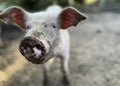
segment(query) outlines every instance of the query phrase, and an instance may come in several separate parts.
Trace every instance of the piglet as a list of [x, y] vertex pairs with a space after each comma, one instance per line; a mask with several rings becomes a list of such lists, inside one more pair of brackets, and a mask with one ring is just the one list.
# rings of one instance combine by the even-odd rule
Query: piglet
[[43, 64], [44, 70], [44, 78], [43, 82], [45, 86], [49, 84], [48, 83], [49, 80], [47, 76], [48, 76], [48, 74], [50, 63], [51, 62], [47, 61], [53, 57], [60, 57], [61, 61], [61, 68], [63, 75], [63, 79], [64, 83], [68, 85], [70, 84], [68, 76], [69, 76], [68, 62], [69, 60], [69, 46], [70, 48], [69, 35], [67, 29], [72, 26], [76, 26], [78, 23], [86, 18], [83, 14], [74, 8], [72, 7], [67, 7], [63, 9], [61, 7], [57, 6], [52, 6], [48, 8], [44, 11], [32, 13], [25, 11], [23, 8], [15, 6], [11, 6], [4, 10], [0, 15], [0, 19], [7, 23], [12, 23], [16, 25], [27, 32], [25, 36], [21, 42], [19, 46], [19, 50], [22, 55], [29, 61], [35, 64]]

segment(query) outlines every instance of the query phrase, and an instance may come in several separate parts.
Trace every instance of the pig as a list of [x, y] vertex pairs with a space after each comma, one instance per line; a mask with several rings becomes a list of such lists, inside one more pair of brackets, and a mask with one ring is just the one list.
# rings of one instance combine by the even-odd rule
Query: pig
[[69, 70], [68, 66], [69, 58], [70, 51], [69, 53], [70, 47], [70, 40], [69, 35], [67, 29], [72, 26], [76, 26], [79, 22], [87, 18], [86, 17], [83, 13], [80, 12], [76, 9], [72, 7], [68, 7], [62, 8], [59, 6], [54, 5], [54, 6], [49, 7], [44, 11], [37, 12], [31, 13], [26, 11], [22, 8], [17, 6], [13, 6], [9, 7], [3, 11], [2, 11], [0, 15], [0, 19], [7, 23], [15, 24], [16, 25], [26, 32], [25, 37], [21, 41], [19, 46], [19, 50], [20, 52], [26, 59], [34, 64], [43, 64], [44, 74], [43, 78], [44, 76], [43, 84], [44, 86], [48, 86], [49, 85], [48, 70], [49, 72], [51, 62], [47, 60], [49, 60], [53, 57], [59, 57], [61, 60], [61, 68], [63, 75], [63, 80], [65, 84], [70, 85], [69, 76]]

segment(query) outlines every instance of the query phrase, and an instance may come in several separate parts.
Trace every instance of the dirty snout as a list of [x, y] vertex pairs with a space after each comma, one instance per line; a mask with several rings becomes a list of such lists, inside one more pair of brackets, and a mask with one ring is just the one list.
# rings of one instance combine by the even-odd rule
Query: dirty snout
[[24, 57], [29, 61], [35, 64], [39, 64], [43, 62], [45, 58], [44, 57], [46, 53], [45, 45], [40, 41], [38, 39], [28, 36], [30, 37], [25, 37], [21, 42], [19, 48], [19, 50]]

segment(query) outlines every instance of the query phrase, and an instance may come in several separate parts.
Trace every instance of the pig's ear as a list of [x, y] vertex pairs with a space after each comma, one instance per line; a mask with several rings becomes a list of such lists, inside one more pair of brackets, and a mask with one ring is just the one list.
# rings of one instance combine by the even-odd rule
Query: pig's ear
[[4, 21], [4, 22], [16, 24], [17, 25], [23, 29], [25, 29], [25, 15], [26, 11], [19, 7], [15, 6], [12, 6], [6, 9], [1, 13], [0, 14], [0, 19]]
[[75, 26], [82, 20], [86, 19], [85, 15], [84, 15], [80, 12], [74, 8], [72, 7], [68, 7], [66, 8], [61, 12], [59, 16], [60, 26], [62, 29], [66, 29], [71, 26]]

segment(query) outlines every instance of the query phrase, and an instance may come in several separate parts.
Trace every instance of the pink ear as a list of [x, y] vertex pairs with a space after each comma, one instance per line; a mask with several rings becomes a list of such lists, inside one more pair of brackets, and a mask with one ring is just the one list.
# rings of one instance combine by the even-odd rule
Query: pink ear
[[17, 7], [11, 7], [1, 13], [0, 15], [0, 19], [4, 20], [4, 21], [9, 23], [13, 23], [19, 26], [24, 29], [25, 29], [25, 23], [24, 14], [22, 9]]
[[71, 7], [67, 7], [69, 8], [64, 9], [59, 16], [60, 22], [60, 26], [62, 29], [66, 29], [71, 26], [75, 26], [82, 20], [86, 19], [86, 17], [81, 13], [75, 9]]

